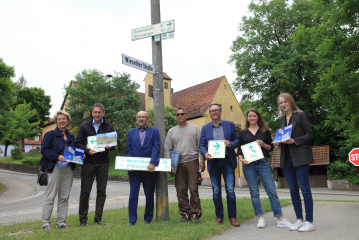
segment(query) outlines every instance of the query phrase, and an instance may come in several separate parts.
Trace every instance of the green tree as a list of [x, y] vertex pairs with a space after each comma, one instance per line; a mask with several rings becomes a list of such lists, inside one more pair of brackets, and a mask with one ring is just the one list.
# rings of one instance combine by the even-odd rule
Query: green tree
[[25, 103], [17, 105], [15, 109], [10, 109], [7, 119], [8, 127], [4, 137], [2, 138], [5, 143], [5, 152], [7, 152], [7, 149], [10, 144], [19, 143], [21, 139], [33, 137], [39, 133], [40, 129], [37, 128], [40, 122], [40, 121], [32, 123], [28, 122], [33, 116], [37, 114], [36, 110], [31, 108], [31, 103]]
[[[169, 106], [166, 105], [165, 108], [165, 123], [166, 135], [169, 130], [170, 129], [178, 124], [175, 114], [176, 108]], [[148, 126], [153, 127], [154, 127], [154, 111], [153, 109], [149, 109], [147, 112], [150, 120], [149, 119]]]
[[105, 107], [105, 116], [108, 121], [113, 124], [117, 133], [118, 141], [118, 153], [126, 144], [127, 131], [136, 126], [136, 115], [139, 110], [141, 103], [140, 97], [136, 92], [140, 85], [130, 79], [130, 74], [114, 72], [112, 79], [108, 79], [104, 74], [96, 69], [90, 69], [88, 70], [84, 70], [76, 75], [76, 82], [72, 82], [68, 87], [64, 86], [67, 97], [67, 104], [71, 106], [74, 109], [67, 109], [72, 117], [71, 127], [73, 128], [71, 130], [75, 135], [83, 121], [88, 121], [91, 116], [91, 112], [93, 104], [98, 103], [102, 103]]
[[50, 112], [50, 110], [52, 106], [50, 103], [51, 102], [51, 98], [49, 95], [45, 95], [45, 91], [41, 88], [34, 87], [28, 88], [30, 87], [23, 87], [17, 91], [17, 104], [26, 103], [31, 103], [31, 105], [32, 109], [36, 109], [37, 114], [32, 117], [33, 118], [29, 119], [30, 123], [40, 121], [40, 125], [44, 124], [48, 120]]

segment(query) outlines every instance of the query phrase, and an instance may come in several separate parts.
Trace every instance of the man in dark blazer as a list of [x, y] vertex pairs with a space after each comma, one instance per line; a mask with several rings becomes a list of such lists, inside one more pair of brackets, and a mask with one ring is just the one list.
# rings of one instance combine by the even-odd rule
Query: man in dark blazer
[[147, 123], [149, 119], [147, 114], [144, 110], [137, 113], [136, 121], [139, 126], [128, 131], [127, 138], [126, 156], [133, 157], [144, 157], [151, 158], [150, 164], [148, 166], [147, 171], [139, 171], [129, 170], [128, 174], [130, 183], [129, 212], [129, 221], [128, 226], [134, 226], [137, 220], [137, 210], [139, 193], [141, 182], [142, 182], [144, 191], [146, 198], [146, 205], [144, 219], [146, 224], [150, 224], [153, 218], [154, 202], [154, 194], [156, 178], [155, 167], [159, 165], [160, 151], [160, 146], [161, 142], [158, 129], [147, 126]]
[[[201, 153], [207, 161], [207, 167], [210, 177], [213, 193], [213, 199], [215, 206], [215, 210], [217, 218], [216, 224], [222, 224], [224, 215], [221, 190], [221, 175], [223, 175], [227, 194], [227, 198], [228, 216], [233, 226], [238, 228], [240, 225], [236, 219], [236, 198], [234, 190], [235, 182], [235, 175], [234, 171], [237, 167], [237, 158], [234, 150], [237, 148], [238, 142], [238, 135], [233, 122], [221, 120], [222, 109], [220, 105], [216, 103], [211, 103], [209, 109], [209, 113], [212, 121], [202, 127], [200, 142], [200, 151]], [[224, 140], [226, 147], [225, 159], [212, 158], [211, 153], [208, 153], [208, 140]]]

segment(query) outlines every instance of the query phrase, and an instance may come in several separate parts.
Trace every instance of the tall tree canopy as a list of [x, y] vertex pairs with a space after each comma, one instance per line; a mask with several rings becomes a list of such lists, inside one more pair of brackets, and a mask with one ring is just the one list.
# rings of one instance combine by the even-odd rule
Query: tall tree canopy
[[126, 142], [127, 131], [136, 126], [136, 115], [139, 110], [141, 103], [140, 97], [136, 92], [140, 85], [130, 79], [130, 74], [114, 72], [114, 75], [110, 80], [101, 72], [96, 69], [90, 69], [88, 70], [84, 70], [76, 75], [76, 81], [72, 82], [69, 86], [64, 86], [67, 98], [66, 104], [72, 107], [74, 109], [68, 108], [68, 111], [72, 117], [72, 131], [76, 134], [82, 122], [90, 120], [92, 107], [96, 103], [102, 103], [105, 108], [105, 116], [107, 120], [113, 124], [118, 136], [118, 151], [125, 146]]
[[[166, 105], [165, 108], [165, 125], [166, 135], [169, 130], [170, 129], [178, 124], [175, 114], [176, 108], [169, 106]], [[154, 111], [153, 109], [149, 109], [147, 112], [150, 120], [149, 119], [148, 125], [152, 127], [154, 127]]]

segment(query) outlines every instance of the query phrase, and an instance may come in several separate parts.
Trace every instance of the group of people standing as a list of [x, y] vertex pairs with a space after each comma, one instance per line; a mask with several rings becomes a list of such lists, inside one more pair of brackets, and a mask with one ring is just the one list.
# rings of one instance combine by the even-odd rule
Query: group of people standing
[[[175, 173], [172, 168], [171, 174], [175, 174], [175, 185], [177, 193], [179, 213], [181, 217], [178, 222], [188, 222], [199, 223], [202, 212], [198, 189], [199, 184], [198, 173], [204, 171], [206, 160], [212, 186], [216, 218], [215, 223], [219, 225], [223, 223], [224, 215], [221, 181], [223, 176], [226, 194], [228, 217], [232, 226], [237, 227], [241, 226], [236, 219], [237, 213], [235, 187], [235, 170], [237, 166], [237, 156], [243, 164], [243, 172], [249, 187], [253, 207], [258, 220], [257, 228], [265, 228], [265, 222], [259, 196], [258, 176], [259, 177], [269, 197], [274, 216], [277, 217], [277, 226], [300, 231], [314, 231], [313, 214], [313, 202], [309, 182], [309, 164], [314, 162], [311, 146], [313, 135], [312, 129], [306, 116], [296, 105], [290, 94], [284, 93], [278, 97], [279, 110], [281, 115], [279, 122], [279, 127], [284, 127], [292, 123], [292, 134], [290, 139], [282, 142], [272, 142], [271, 133], [257, 109], [251, 108], [247, 111], [245, 128], [238, 135], [233, 122], [227, 121], [221, 119], [222, 112], [221, 105], [212, 102], [209, 107], [209, 112], [212, 122], [203, 126], [201, 132], [198, 126], [187, 122], [187, 110], [181, 107], [177, 108], [175, 114], [178, 124], [169, 130], [165, 140], [164, 149], [164, 158], [170, 158], [170, 151], [180, 152], [179, 165]], [[105, 112], [102, 104], [97, 103], [93, 107], [91, 120], [82, 125], [76, 138], [66, 129], [71, 120], [69, 114], [63, 111], [58, 111], [54, 118], [57, 125], [55, 131], [45, 134], [43, 147], [41, 151], [43, 155], [40, 165], [51, 171], [43, 205], [43, 229], [51, 230], [50, 219], [54, 203], [54, 198], [58, 193], [58, 209], [56, 226], [60, 228], [67, 228], [66, 219], [69, 195], [72, 183], [74, 163], [61, 168], [55, 163], [59, 161], [64, 162], [63, 154], [65, 145], [69, 145], [84, 149], [86, 158], [82, 167], [81, 188], [79, 214], [81, 228], [87, 225], [89, 204], [89, 195], [96, 175], [97, 189], [96, 208], [94, 221], [100, 225], [105, 225], [102, 221], [102, 214], [106, 196], [106, 188], [109, 166], [109, 153], [114, 147], [106, 146], [105, 152], [96, 152], [86, 147], [87, 136], [114, 131], [113, 126], [104, 118]], [[132, 170], [128, 172], [130, 184], [129, 209], [129, 221], [128, 226], [134, 226], [137, 221], [137, 209], [140, 186], [142, 182], [146, 200], [144, 218], [145, 224], [150, 224], [153, 218], [155, 185], [156, 179], [155, 167], [159, 165], [161, 139], [158, 129], [147, 126], [149, 118], [145, 111], [139, 111], [136, 117], [137, 127], [127, 131], [126, 157], [146, 157], [151, 159], [146, 171], [136, 171]], [[269, 152], [273, 150], [275, 144], [281, 147], [280, 164], [288, 184], [297, 220], [293, 225], [283, 216], [272, 173], [268, 164]], [[257, 140], [265, 158], [250, 163], [245, 159], [240, 146]], [[208, 144], [209, 140], [223, 140], [226, 147], [225, 158], [213, 158], [208, 151]], [[306, 222], [303, 218], [299, 187], [303, 193], [306, 215]]]

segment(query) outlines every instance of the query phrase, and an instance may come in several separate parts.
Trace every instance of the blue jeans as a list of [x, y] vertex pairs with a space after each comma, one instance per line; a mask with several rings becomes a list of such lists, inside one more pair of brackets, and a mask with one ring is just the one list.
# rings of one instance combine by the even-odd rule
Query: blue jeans
[[277, 195], [273, 177], [272, 173], [268, 164], [267, 158], [252, 162], [248, 165], [243, 165], [243, 171], [244, 175], [249, 187], [251, 198], [252, 203], [256, 216], [261, 216], [265, 213], [263, 213], [259, 195], [260, 195], [259, 190], [258, 175], [270, 200], [272, 210], [275, 217], [282, 216], [282, 213], [280, 204], [279, 199]]
[[[309, 164], [296, 167], [293, 166], [292, 159], [285, 159], [285, 164], [284, 169], [282, 169], [290, 190], [291, 197], [293, 205], [296, 215], [297, 219], [303, 219], [302, 208], [302, 203], [300, 197], [299, 190], [299, 186], [302, 192], [304, 200], [306, 216], [306, 221], [313, 222], [313, 201], [310, 187], [309, 182]], [[298, 184], [299, 181], [299, 185]]]
[[210, 172], [210, 178], [212, 186], [213, 194], [213, 199], [215, 207], [215, 211], [217, 218], [223, 219], [224, 217], [221, 188], [221, 175], [223, 175], [227, 197], [227, 201], [228, 215], [229, 219], [236, 218], [236, 198], [234, 190], [235, 182], [235, 176], [233, 167], [229, 158], [223, 159], [213, 159], [213, 160]]

